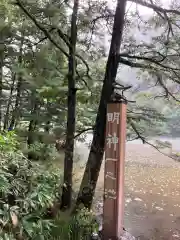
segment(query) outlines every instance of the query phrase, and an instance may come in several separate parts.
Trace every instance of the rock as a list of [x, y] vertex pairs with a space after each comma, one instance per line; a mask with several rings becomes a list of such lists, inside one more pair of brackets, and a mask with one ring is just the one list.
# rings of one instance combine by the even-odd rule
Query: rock
[[99, 233], [92, 233], [91, 238], [91, 240], [99, 240], [100, 238], [98, 234]]
[[[103, 216], [102, 214], [98, 214], [97, 216], [96, 214], [96, 222], [98, 223], [99, 229], [99, 236], [100, 238], [98, 239], [101, 239], [102, 235], [102, 230], [103, 220]], [[126, 228], [123, 228], [124, 232], [123, 235], [120, 240], [136, 240], [135, 237], [134, 237], [129, 233], [124, 229]]]
[[103, 223], [103, 216], [104, 215], [100, 214], [96, 216], [96, 221], [98, 225], [98, 230], [101, 231], [102, 231]]
[[129, 233], [126, 231], [124, 231], [124, 233], [122, 237], [121, 236], [121, 240], [136, 240], [134, 236], [133, 236]]
[[[123, 236], [118, 240], [136, 240], [136, 238], [129, 233], [125, 231], [124, 232]], [[94, 236], [95, 238], [92, 237], [92, 240], [102, 240], [102, 234], [100, 233], [96, 236]]]
[[175, 160], [175, 161], [180, 162], [180, 156], [179, 152], [177, 153], [173, 153], [169, 156]]

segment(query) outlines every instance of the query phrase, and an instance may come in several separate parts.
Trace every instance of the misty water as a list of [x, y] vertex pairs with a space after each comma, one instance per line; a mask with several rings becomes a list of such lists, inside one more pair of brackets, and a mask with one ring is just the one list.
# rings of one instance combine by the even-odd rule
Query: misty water
[[[89, 146], [92, 139], [92, 134], [87, 134], [85, 142], [76, 142], [76, 152], [84, 157], [85, 154], [86, 158], [88, 157], [89, 150], [88, 146]], [[150, 140], [148, 141], [154, 143], [154, 140], [167, 141], [171, 143], [172, 145], [172, 150], [176, 152], [180, 151], [180, 137], [171, 137], [161, 136], [163, 137], [158, 136], [156, 137], [154, 137]], [[135, 140], [133, 141], [127, 142], [127, 144], [143, 144], [141, 140]]]

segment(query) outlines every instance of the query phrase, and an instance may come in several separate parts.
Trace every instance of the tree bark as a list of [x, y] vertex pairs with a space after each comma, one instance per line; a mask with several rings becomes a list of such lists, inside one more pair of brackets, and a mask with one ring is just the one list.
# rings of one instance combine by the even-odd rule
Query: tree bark
[[107, 108], [107, 104], [113, 92], [113, 84], [115, 81], [117, 73], [120, 49], [122, 37], [124, 22], [125, 11], [126, 5], [126, 0], [118, 0], [114, 20], [114, 24], [113, 29], [110, 49], [106, 67], [104, 81], [102, 89], [100, 102], [96, 119], [95, 128], [89, 156], [86, 167], [81, 184], [80, 189], [76, 203], [76, 206], [73, 212], [76, 210], [79, 204], [83, 203], [85, 207], [90, 208], [92, 203], [97, 181], [102, 162], [104, 152], [105, 142], [106, 115]]
[[74, 0], [74, 4], [73, 9], [71, 20], [71, 34], [70, 38], [69, 57], [69, 63], [68, 84], [68, 101], [67, 126], [66, 140], [65, 149], [64, 170], [64, 181], [61, 202], [61, 209], [68, 209], [71, 207], [72, 197], [72, 181], [73, 163], [74, 145], [75, 127], [76, 105], [76, 88], [75, 84], [76, 72], [76, 60], [75, 55], [76, 51], [77, 33], [77, 15], [79, 3], [79, 0]]
[[46, 123], [45, 127], [44, 128], [45, 132], [49, 134], [50, 129], [50, 125], [51, 123], [49, 119]]
[[9, 114], [10, 108], [12, 101], [12, 97], [14, 89], [15, 82], [16, 76], [16, 74], [14, 73], [12, 73], [12, 82], [10, 91], [10, 95], [8, 101], [5, 115], [4, 120], [4, 124], [3, 129], [6, 130], [8, 126], [9, 120]]
[[[28, 130], [28, 134], [27, 143], [29, 148], [34, 142], [34, 132], [38, 123], [37, 116], [39, 109], [39, 103], [37, 99], [36, 98], [31, 100], [34, 101], [33, 107], [31, 111], [31, 113], [32, 119], [30, 121]], [[32, 97], [34, 97], [34, 94], [32, 94]], [[36, 117], [34, 120], [33, 117], [36, 116]]]
[[[14, 129], [15, 123], [17, 121], [18, 121], [20, 114], [20, 105], [22, 85], [22, 74], [20, 73], [19, 72], [17, 87], [16, 89], [17, 91], [15, 103], [14, 109], [12, 113], [12, 115], [11, 122], [9, 127], [10, 129]], [[19, 53], [18, 62], [21, 68], [22, 64], [22, 60], [23, 48], [23, 36], [20, 44], [20, 49]]]
[[2, 98], [3, 83], [3, 54], [0, 50], [0, 130], [1, 132], [2, 118], [2, 102], [3, 96]]

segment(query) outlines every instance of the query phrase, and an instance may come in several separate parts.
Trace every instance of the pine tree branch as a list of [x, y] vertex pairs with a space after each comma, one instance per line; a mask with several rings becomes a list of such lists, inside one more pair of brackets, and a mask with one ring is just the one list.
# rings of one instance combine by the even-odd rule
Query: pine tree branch
[[172, 14], [180, 15], [180, 11], [173, 9], [167, 9], [156, 5], [151, 2], [151, 3], [148, 2], [144, 0], [129, 0], [127, 1], [133, 2], [140, 5], [151, 9], [157, 12], [159, 12], [165, 14], [171, 13]]
[[38, 22], [28, 11], [23, 5], [21, 1], [20, 0], [16, 0], [16, 5], [20, 7], [25, 14], [32, 20], [37, 27], [37, 28], [41, 30], [48, 39], [53, 43], [55, 47], [59, 49], [66, 57], [69, 57], [69, 54], [55, 41], [54, 40], [51, 36], [49, 32], [50, 31], [48, 31], [39, 23]]
[[180, 102], [180, 100], [175, 97], [168, 89], [163, 81], [162, 76], [158, 74], [155, 76], [157, 76], [157, 80], [160, 86], [162, 86], [163, 90], [164, 88], [165, 93], [164, 97], [168, 98], [168, 96], [171, 96], [175, 101]]
[[[175, 68], [165, 65], [161, 63], [162, 61], [161, 59], [160, 61], [156, 59], [153, 57], [147, 57], [134, 55], [124, 54], [120, 54], [119, 57], [120, 55], [120, 62], [124, 61], [125, 62], [126, 60], [121, 58], [122, 57], [130, 58], [131, 59], [142, 60], [150, 62], [161, 67], [165, 69], [167, 69], [175, 71], [180, 71], [180, 68]], [[166, 58], [165, 56], [164, 60]], [[149, 66], [146, 67], [149, 68]], [[145, 64], [144, 67], [145, 69]]]
[[160, 151], [158, 147], [151, 143], [147, 141], [145, 137], [143, 136], [142, 135], [138, 130], [134, 122], [129, 117], [128, 121], [133, 130], [136, 134], [137, 136], [133, 139], [128, 140], [128, 141], [132, 141], [140, 139], [144, 145], [145, 144], [146, 144], [152, 147], [157, 150], [157, 151], [165, 156], [170, 158], [174, 160], [176, 160], [176, 158], [174, 158], [171, 156], [162, 152], [163, 151]]
[[[132, 62], [121, 57], [119, 57], [119, 62], [124, 64], [133, 68], [138, 68], [147, 69], [155, 71], [156, 70], [153, 66], [139, 63], [133, 62]], [[157, 83], [164, 89], [165, 93], [164, 95], [155, 97], [155, 98], [159, 97], [163, 97], [168, 98], [169, 96], [173, 99], [178, 102], [180, 102], [180, 100], [175, 97], [168, 89], [163, 81], [162, 77], [157, 73], [156, 75], [157, 79]], [[153, 60], [148, 59], [148, 62], [149, 61], [153, 62], [153, 63], [158, 65], [160, 64], [160, 66], [165, 68], [166, 70], [170, 70], [174, 72], [172, 73], [176, 73], [174, 68], [173, 68], [166, 66], [163, 65], [158, 62], [157, 62]], [[143, 60], [147, 60], [147, 58], [143, 57], [140, 57], [142, 61]], [[180, 71], [180, 69], [176, 69], [179, 71]], [[178, 81], [174, 81], [177, 82], [178, 84]], [[135, 58], [134, 55], [133, 57]]]
[[[164, 71], [168, 72], [172, 71], [176, 78], [169, 76], [170, 77], [172, 81], [177, 82], [175, 83], [180, 84], [180, 81], [176, 80], [177, 77], [179, 79], [180, 79], [180, 75], [179, 76], [178, 72], [180, 73], [180, 68], [173, 68], [163, 64], [161, 64], [166, 58], [171, 57], [177, 57], [180, 55], [168, 55], [166, 56], [161, 54], [157, 52], [163, 58], [159, 60], [153, 59], [155, 57], [149, 58], [151, 57], [145, 57], [132, 55], [128, 55], [127, 53], [120, 54], [119, 57], [119, 62], [128, 66], [135, 68], [150, 69], [154, 70], [158, 69], [157, 70], [159, 69], [155, 67], [157, 65], [164, 69]], [[130, 61], [120, 56], [130, 57], [129, 58], [137, 60], [141, 60], [148, 61], [154, 64], [154, 66], [147, 64]], [[144, 52], [144, 55], [148, 53], [149, 52]]]
[[168, 31], [167, 36], [166, 43], [167, 45], [169, 43], [170, 33], [173, 37], [174, 35], [171, 19], [170, 21], [170, 18], [168, 17], [168, 13], [173, 14], [180, 15], [180, 11], [173, 9], [168, 9], [160, 7], [154, 4], [152, 0], [150, 0], [150, 3], [145, 1], [146, 0], [127, 0], [133, 2], [134, 2], [142, 6], [149, 8], [153, 10], [157, 13], [158, 16], [164, 20], [166, 20], [168, 24]]
[[88, 84], [85, 79], [81, 76], [80, 75], [77, 69], [76, 68], [76, 72], [77, 76], [79, 79], [80, 80], [84, 83], [87, 88], [91, 93], [92, 96], [92, 92]]
[[93, 127], [89, 127], [91, 128], [84, 129], [80, 131], [76, 134], [74, 138], [76, 139], [77, 138], [84, 133], [89, 131], [93, 131], [95, 129]]
[[135, 133], [136, 133], [137, 137], [136, 139], [141, 139], [144, 145], [146, 142], [145, 137], [143, 137], [137, 129], [135, 124], [131, 118], [128, 118], [128, 121], [130, 124]]
[[127, 60], [121, 57], [119, 57], [119, 63], [121, 63], [130, 67], [135, 68], [140, 68], [149, 69], [153, 69], [153, 67], [149, 65], [138, 63]]
[[[16, 0], [15, 5], [19, 6], [24, 13], [33, 21], [37, 28], [38, 28], [44, 33], [45, 37], [51, 41], [57, 49], [58, 49], [68, 58], [69, 58], [69, 54], [55, 41], [54, 40], [50, 33], [37, 21], [35, 17], [32, 16], [29, 12], [24, 6], [21, 1], [22, 0]], [[86, 74], [89, 79], [91, 79], [90, 74], [89, 76], [90, 69], [88, 64], [84, 58], [78, 54], [76, 54], [76, 57], [80, 59], [86, 67]], [[70, 42], [68, 40], [66, 35], [59, 29], [57, 29], [57, 31], [61, 39], [66, 43], [69, 48], [70, 46]]]
[[[160, 17], [161, 18], [164, 20], [166, 20], [168, 24], [168, 27], [167, 40], [166, 42], [169, 43], [170, 33], [171, 33], [173, 37], [174, 35], [174, 34], [171, 21], [169, 17], [168, 16], [167, 12], [165, 12], [162, 14], [158, 11], [156, 9], [155, 11]], [[151, 4], [154, 4], [152, 0], [150, 0]]]

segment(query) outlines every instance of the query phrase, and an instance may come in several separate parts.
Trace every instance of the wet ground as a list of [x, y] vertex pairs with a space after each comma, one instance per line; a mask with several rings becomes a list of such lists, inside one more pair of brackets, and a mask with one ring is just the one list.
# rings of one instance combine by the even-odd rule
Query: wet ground
[[131, 232], [136, 236], [141, 236], [141, 239], [180, 239], [180, 235], [178, 234], [180, 231], [180, 164], [156, 151], [156, 150], [149, 146], [143, 145], [128, 145], [126, 153], [126, 183], [125, 181], [126, 189], [126, 197], [125, 224], [129, 230]]
[[125, 225], [131, 233], [135, 236], [141, 236], [140, 240], [141, 239], [180, 239], [180, 235], [178, 235], [178, 231], [180, 234], [180, 169], [176, 168], [166, 167], [158, 167], [154, 168], [150, 166], [144, 166], [143, 168], [134, 164], [127, 167], [126, 170], [126, 192], [125, 207], [126, 205], [125, 214]]
[[[153, 147], [136, 144], [128, 144], [126, 151], [126, 162], [125, 185], [125, 207], [124, 226], [130, 233], [142, 240], [175, 240], [180, 239], [180, 164], [158, 152]], [[96, 197], [100, 200], [103, 190], [103, 168], [102, 168], [96, 192]]]

